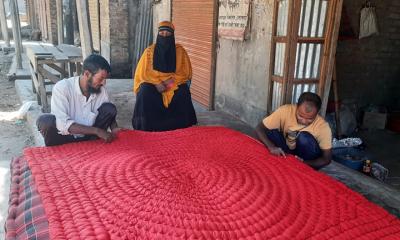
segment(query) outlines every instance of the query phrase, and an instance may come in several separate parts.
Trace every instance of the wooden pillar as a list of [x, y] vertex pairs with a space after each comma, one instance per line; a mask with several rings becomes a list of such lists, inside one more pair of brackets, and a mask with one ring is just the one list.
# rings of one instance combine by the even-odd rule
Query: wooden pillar
[[28, 16], [30, 27], [31, 25], [32, 30], [35, 29], [37, 29], [36, 12], [35, 9], [35, 0], [26, 0], [26, 8], [27, 6], [26, 12]]
[[336, 51], [339, 32], [340, 23], [343, 3], [343, 0], [338, 0], [333, 2], [335, 5], [334, 4], [335, 10], [334, 12], [335, 16], [333, 20], [333, 24], [334, 24], [330, 40], [331, 40], [331, 42], [327, 42], [331, 45], [330, 47], [328, 63], [328, 67], [327, 72], [322, 101], [322, 105], [321, 108], [320, 113], [324, 118], [326, 113], [329, 96], [331, 85], [334, 67], [336, 59], [335, 57], [336, 55]]
[[20, 23], [19, 16], [19, 12], [17, 2], [17, 0], [10, 0], [9, 2], [11, 14], [12, 22], [13, 27], [12, 25], [14, 43], [16, 51], [17, 69], [22, 69], [22, 51], [23, 51], [21, 39]]
[[76, 0], [77, 13], [78, 17], [79, 27], [80, 36], [82, 52], [83, 59], [90, 55], [93, 51], [90, 26], [88, 10], [88, 5], [87, 0]]
[[63, 0], [56, 0], [57, 16], [57, 35], [58, 43], [59, 45], [63, 43], [64, 43], [64, 32], [63, 15]]
[[74, 2], [74, 0], [67, 0], [68, 2], [67, 6], [66, 4], [65, 19], [65, 26], [66, 30], [65, 43], [72, 45], [74, 44], [74, 34], [73, 15], [73, 11], [76, 11], [76, 9], [74, 9], [75, 4], [73, 4]]
[[74, 36], [73, 34], [74, 41], [74, 45], [78, 45], [77, 42], [78, 42], [77, 40], [79, 39], [79, 46], [80, 44], [79, 26], [79, 25], [77, 13], [76, 0], [70, 0], [71, 2], [72, 17], [73, 21], [73, 26]]
[[2, 35], [4, 40], [7, 47], [10, 47], [10, 39], [9, 39], [7, 23], [5, 9], [4, 4], [4, 0], [0, 0], [0, 20]]

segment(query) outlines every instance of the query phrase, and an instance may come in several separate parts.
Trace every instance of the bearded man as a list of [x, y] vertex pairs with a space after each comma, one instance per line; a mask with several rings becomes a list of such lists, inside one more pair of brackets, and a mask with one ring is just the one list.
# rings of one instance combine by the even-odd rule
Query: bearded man
[[85, 59], [83, 63], [83, 75], [64, 79], [56, 83], [52, 90], [51, 105], [51, 114], [45, 114], [40, 116], [37, 120], [36, 124], [38, 129], [42, 135], [46, 146], [52, 146], [75, 142], [97, 139], [102, 139], [106, 142], [111, 142], [114, 138], [116, 133], [119, 129], [116, 122], [117, 111], [115, 105], [109, 102], [109, 97], [105, 88], [106, 80], [111, 70], [109, 63], [101, 55], [92, 54]]

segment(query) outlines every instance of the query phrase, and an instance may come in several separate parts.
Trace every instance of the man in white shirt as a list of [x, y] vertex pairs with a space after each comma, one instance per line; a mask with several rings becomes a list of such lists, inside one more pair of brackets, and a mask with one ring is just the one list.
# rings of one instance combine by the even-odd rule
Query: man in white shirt
[[[92, 54], [85, 59], [83, 65], [83, 75], [62, 80], [56, 83], [52, 91], [51, 106], [51, 114], [44, 114], [37, 119], [37, 126], [43, 137], [46, 146], [52, 146], [100, 138], [107, 142], [111, 142], [114, 138], [115, 134], [119, 129], [116, 122], [116, 117], [117, 111], [115, 105], [109, 102], [109, 98], [105, 88], [106, 80], [111, 70], [109, 63], [101, 55]], [[112, 130], [109, 133], [108, 129]]]

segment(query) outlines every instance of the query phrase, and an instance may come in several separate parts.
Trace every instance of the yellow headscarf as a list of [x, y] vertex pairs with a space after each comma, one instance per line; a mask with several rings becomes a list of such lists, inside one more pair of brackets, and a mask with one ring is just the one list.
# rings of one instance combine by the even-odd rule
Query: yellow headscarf
[[[139, 90], [141, 84], [144, 82], [152, 84], [159, 84], [168, 79], [173, 79], [175, 83], [169, 90], [162, 93], [163, 103], [166, 108], [168, 107], [174, 95], [174, 91], [178, 89], [178, 85], [182, 84], [186, 82], [192, 78], [192, 69], [189, 57], [186, 52], [184, 48], [180, 45], [176, 43], [176, 69], [175, 73], [166, 73], [157, 71], [153, 69], [153, 56], [154, 52], [155, 44], [153, 44], [144, 51], [136, 68], [134, 79], [134, 89], [133, 89], [136, 94]], [[160, 23], [160, 26], [166, 26], [170, 27], [174, 30], [174, 26], [169, 22], [165, 21]]]
[[159, 28], [162, 27], [168, 27], [172, 29], [173, 30], [175, 30], [175, 28], [173, 24], [169, 21], [163, 21], [159, 23]]

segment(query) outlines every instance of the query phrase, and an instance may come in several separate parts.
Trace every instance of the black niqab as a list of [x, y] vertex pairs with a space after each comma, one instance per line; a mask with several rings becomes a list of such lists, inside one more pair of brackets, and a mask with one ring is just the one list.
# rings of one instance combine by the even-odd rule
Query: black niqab
[[176, 54], [175, 39], [174, 35], [169, 36], [165, 37], [158, 35], [157, 38], [155, 47], [154, 51], [153, 62], [153, 69], [164, 73], [171, 73], [176, 71]]

